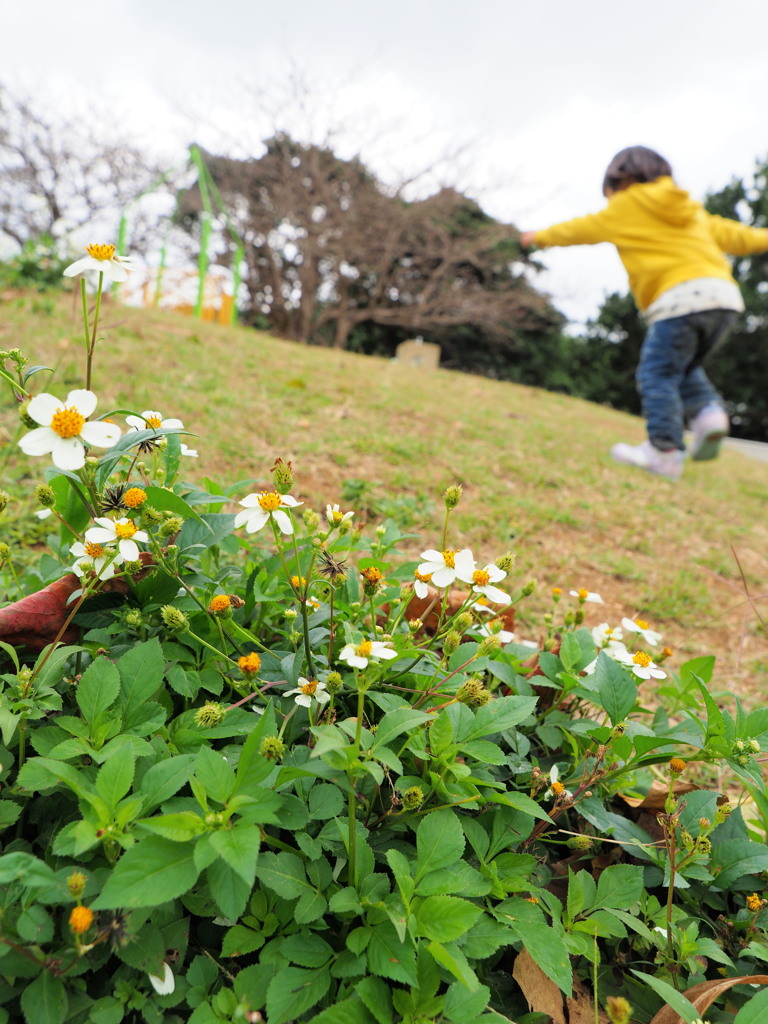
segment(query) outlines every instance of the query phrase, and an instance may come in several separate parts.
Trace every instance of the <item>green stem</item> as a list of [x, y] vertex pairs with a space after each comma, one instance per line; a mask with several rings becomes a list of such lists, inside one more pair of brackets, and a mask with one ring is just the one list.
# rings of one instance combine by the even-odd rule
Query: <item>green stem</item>
[[80, 281], [82, 306], [83, 308], [84, 332], [86, 355], [86, 389], [90, 389], [90, 375], [91, 361], [90, 344], [89, 325], [86, 290], [85, 279], [81, 276]]
[[[356, 849], [356, 793], [353, 779], [348, 775], [350, 786], [350, 792], [348, 798], [348, 842], [349, 864], [348, 877], [350, 885], [356, 886], [357, 882]], [[355, 738], [354, 742], [355, 760], [359, 755], [364, 711], [365, 689], [358, 689], [357, 716]]]
[[[86, 389], [90, 391], [91, 383], [92, 365], [96, 342], [96, 335], [99, 317], [103, 286], [104, 273], [100, 271], [98, 281], [93, 325], [89, 344], [88, 345], [88, 352], [86, 372]], [[84, 294], [84, 284], [83, 286], [83, 296]]]

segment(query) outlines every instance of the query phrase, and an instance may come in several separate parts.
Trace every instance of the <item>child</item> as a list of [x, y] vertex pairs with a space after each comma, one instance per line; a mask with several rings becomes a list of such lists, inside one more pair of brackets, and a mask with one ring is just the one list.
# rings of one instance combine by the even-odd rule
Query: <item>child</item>
[[739, 313], [744, 310], [743, 300], [724, 253], [745, 255], [768, 250], [768, 229], [753, 228], [731, 219], [711, 215], [673, 181], [671, 167], [663, 157], [646, 147], [634, 146], [620, 151], [608, 165], [602, 190], [609, 203], [601, 212], [521, 234], [521, 245], [546, 247], [613, 242], [627, 271], [631, 292], [648, 325], [636, 376], [649, 439], [638, 446], [617, 443], [610, 451], [614, 459], [675, 480], [681, 477], [685, 452], [683, 429], [686, 420], [693, 434], [690, 457], [698, 461], [716, 458], [721, 440], [729, 433], [729, 421], [721, 398], [701, 366], [705, 356], [724, 340]]

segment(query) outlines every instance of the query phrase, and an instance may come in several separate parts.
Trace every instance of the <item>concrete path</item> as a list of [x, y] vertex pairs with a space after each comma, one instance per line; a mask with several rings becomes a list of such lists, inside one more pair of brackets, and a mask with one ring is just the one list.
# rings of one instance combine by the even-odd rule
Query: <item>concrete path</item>
[[728, 438], [723, 442], [728, 448], [760, 461], [768, 462], [768, 444], [761, 442], [736, 438]]

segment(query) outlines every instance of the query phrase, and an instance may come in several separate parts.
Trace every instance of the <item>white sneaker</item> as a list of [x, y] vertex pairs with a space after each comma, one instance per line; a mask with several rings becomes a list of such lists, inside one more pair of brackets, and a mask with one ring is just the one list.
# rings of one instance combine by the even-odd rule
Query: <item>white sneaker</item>
[[690, 455], [693, 461], [704, 461], [713, 459], [718, 456], [721, 440], [729, 434], [729, 417], [723, 408], [715, 404], [710, 404], [699, 411], [690, 424], [693, 437], [691, 442]]
[[647, 439], [642, 444], [635, 446], [624, 443], [618, 443], [611, 448], [611, 455], [615, 461], [641, 468], [653, 474], [675, 480], [680, 479], [683, 469], [684, 453], [676, 449], [669, 451], [662, 451], [654, 447]]

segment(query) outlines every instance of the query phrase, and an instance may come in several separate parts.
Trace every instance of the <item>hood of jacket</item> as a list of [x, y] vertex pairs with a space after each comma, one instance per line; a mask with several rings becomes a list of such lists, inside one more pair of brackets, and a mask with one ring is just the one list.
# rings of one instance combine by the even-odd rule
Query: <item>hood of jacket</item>
[[670, 225], [683, 226], [691, 222], [701, 209], [701, 205], [689, 196], [688, 192], [678, 187], [670, 176], [663, 176], [652, 182], [632, 185], [625, 191], [626, 196], [649, 213]]

